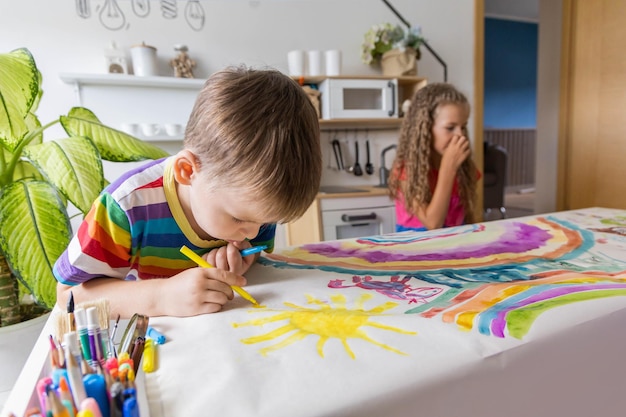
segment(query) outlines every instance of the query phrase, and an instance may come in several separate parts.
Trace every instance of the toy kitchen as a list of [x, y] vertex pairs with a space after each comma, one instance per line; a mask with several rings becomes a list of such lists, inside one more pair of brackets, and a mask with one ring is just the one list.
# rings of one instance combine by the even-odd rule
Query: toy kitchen
[[[409, 76], [390, 77], [376, 76], [301, 77], [299, 78], [300, 83], [317, 91], [320, 119], [321, 141], [324, 163], [320, 192], [303, 217], [294, 222], [279, 226], [277, 230], [276, 247], [289, 246], [328, 240], [350, 238], [393, 232], [395, 227], [395, 212], [393, 203], [387, 195], [386, 184], [402, 119], [402, 105], [416, 90], [427, 84], [424, 78]], [[150, 76], [139, 77], [125, 74], [80, 74], [62, 73], [59, 78], [74, 89], [76, 104], [91, 109], [104, 123], [161, 147], [169, 153], [176, 153], [181, 149], [185, 126], [197, 95], [205, 81], [200, 79]], [[110, 181], [120, 174], [118, 167], [105, 167], [105, 173]]]

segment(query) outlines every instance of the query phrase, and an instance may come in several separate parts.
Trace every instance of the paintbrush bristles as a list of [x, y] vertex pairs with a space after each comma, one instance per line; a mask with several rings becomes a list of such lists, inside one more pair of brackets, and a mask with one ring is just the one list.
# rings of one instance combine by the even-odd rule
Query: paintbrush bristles
[[108, 331], [110, 324], [110, 302], [106, 299], [97, 299], [97, 300], [81, 302], [82, 303], [77, 304], [76, 308], [82, 308], [86, 311], [89, 307], [95, 307], [98, 314], [98, 320], [100, 329]]
[[53, 322], [53, 327], [55, 340], [57, 340], [60, 344], [64, 339], [64, 334], [67, 333], [69, 322], [67, 313], [59, 311], [55, 311], [52, 316]]
[[[100, 329], [108, 331], [110, 324], [110, 308], [109, 301], [105, 299], [100, 299], [92, 301], [86, 301], [75, 305], [76, 309], [81, 308], [85, 310], [90, 307], [96, 307], [98, 314], [98, 318]], [[61, 343], [64, 339], [64, 334], [67, 333], [70, 325], [70, 318], [68, 314], [64, 312], [56, 311], [53, 318], [53, 326], [55, 339]]]

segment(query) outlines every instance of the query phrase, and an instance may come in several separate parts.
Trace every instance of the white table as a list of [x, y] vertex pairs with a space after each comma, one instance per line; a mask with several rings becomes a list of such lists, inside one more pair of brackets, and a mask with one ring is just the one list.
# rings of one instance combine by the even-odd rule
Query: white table
[[144, 377], [150, 417], [215, 415], [226, 416], [427, 416], [432, 417], [623, 416], [626, 409], [626, 211], [594, 208], [477, 224], [422, 233], [407, 233], [305, 245], [267, 256], [248, 273], [248, 290], [265, 308], [256, 309], [238, 296], [220, 313], [189, 318], [151, 318], [151, 324], [169, 338], [159, 349], [159, 370]]
[[[626, 210], [589, 209], [465, 226], [419, 234], [398, 234], [369, 239], [324, 242], [285, 250], [269, 257], [250, 271], [248, 291], [267, 308], [255, 309], [239, 298], [221, 313], [185, 319], [157, 318], [151, 322], [171, 339], [160, 349], [160, 369], [146, 378], [151, 417], [182, 415], [259, 416], [481, 416], [623, 416], [626, 411], [626, 247]], [[495, 315], [497, 307], [509, 315]]]

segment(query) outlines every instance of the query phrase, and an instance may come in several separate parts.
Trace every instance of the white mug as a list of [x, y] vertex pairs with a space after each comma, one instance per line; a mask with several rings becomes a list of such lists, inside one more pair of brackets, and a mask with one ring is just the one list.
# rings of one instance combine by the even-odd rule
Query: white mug
[[341, 73], [342, 60], [341, 59], [341, 50], [325, 50], [326, 74], [328, 76], [339, 76]]
[[161, 131], [161, 127], [159, 124], [153, 123], [141, 123], [140, 127], [142, 132], [144, 136], [149, 137], [155, 136], [159, 134]]
[[301, 50], [295, 50], [288, 52], [287, 56], [288, 64], [288, 70], [290, 76], [305, 76], [305, 51]]
[[310, 76], [319, 76], [324, 75], [322, 64], [322, 52], [318, 50], [312, 50], [307, 52], [308, 74]]
[[183, 133], [183, 126], [180, 124], [168, 123], [164, 125], [165, 131], [166, 132], [168, 136], [175, 137], [181, 137]]

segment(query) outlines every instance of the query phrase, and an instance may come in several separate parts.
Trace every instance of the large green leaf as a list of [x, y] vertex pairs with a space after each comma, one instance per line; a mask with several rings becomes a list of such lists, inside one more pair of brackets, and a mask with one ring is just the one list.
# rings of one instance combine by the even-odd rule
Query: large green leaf
[[24, 119], [33, 105], [38, 102], [40, 95], [40, 84], [41, 76], [36, 66], [34, 59], [28, 50], [22, 48], [0, 55], [0, 140], [8, 150], [14, 150], [28, 131], [28, 126]]
[[[31, 111], [25, 117], [25, 121], [26, 125], [30, 133], [41, 128], [41, 124], [37, 116]], [[37, 144], [43, 142], [43, 132], [41, 132], [33, 138], [29, 140], [29, 145]]]
[[97, 149], [90, 139], [83, 137], [72, 137], [43, 143], [25, 148], [25, 155], [67, 199], [71, 202], [85, 215], [104, 186], [104, 176], [101, 158]]
[[75, 107], [70, 110], [67, 116], [61, 116], [60, 121], [66, 132], [71, 136], [85, 136], [90, 138], [94, 142], [100, 153], [103, 159], [116, 162], [123, 162], [138, 161], [148, 159], [158, 159], [169, 155], [164, 150], [120, 131], [103, 125], [92, 112], [87, 109], [80, 107]]
[[20, 179], [33, 179], [44, 180], [44, 177], [34, 165], [28, 161], [24, 160], [20, 160], [16, 165], [12, 181], [14, 182]]
[[45, 182], [32, 180], [14, 182], [3, 189], [0, 195], [0, 246], [13, 272], [32, 293], [38, 302], [49, 307], [53, 306], [56, 300], [56, 281], [52, 273], [54, 263], [68, 245], [72, 234], [71, 227], [65, 208], [54, 187]]

